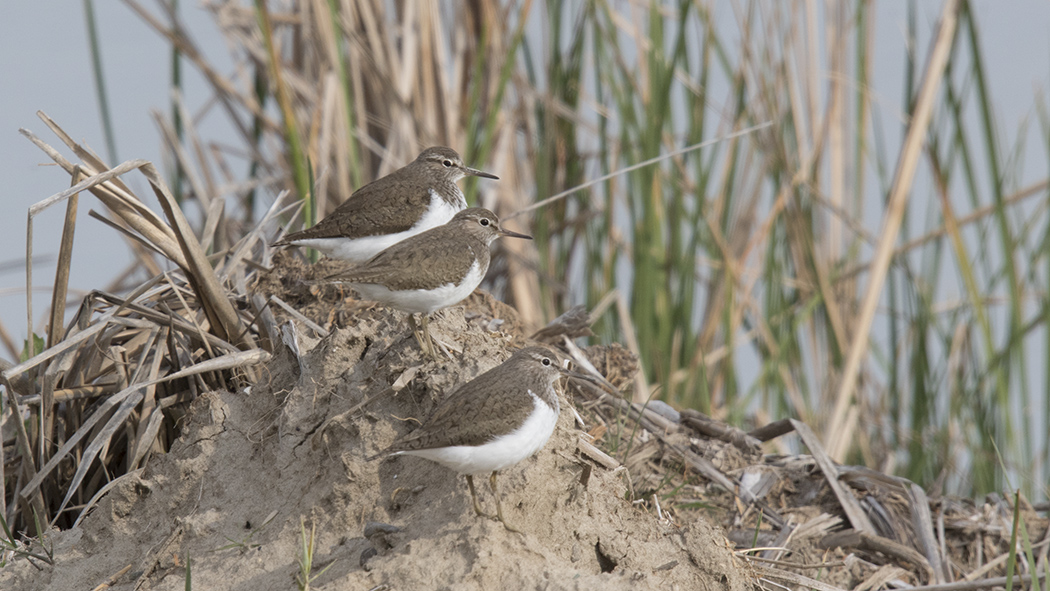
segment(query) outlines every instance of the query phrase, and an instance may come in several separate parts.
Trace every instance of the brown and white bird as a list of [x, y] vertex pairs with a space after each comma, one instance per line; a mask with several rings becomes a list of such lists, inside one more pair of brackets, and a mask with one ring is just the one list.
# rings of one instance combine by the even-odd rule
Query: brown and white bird
[[457, 181], [469, 175], [498, 180], [495, 175], [465, 166], [458, 153], [448, 147], [432, 147], [425, 150], [411, 163], [358, 189], [332, 212], [311, 228], [287, 235], [272, 246], [297, 246], [314, 248], [332, 258], [361, 263], [366, 261], [385, 249], [400, 241], [446, 223], [458, 212], [468, 207]]
[[505, 521], [496, 482], [499, 471], [514, 465], [531, 456], [544, 447], [552, 434], [560, 411], [559, 399], [554, 385], [561, 375], [575, 375], [562, 368], [554, 352], [545, 346], [532, 346], [517, 351], [504, 363], [482, 374], [456, 389], [439, 404], [419, 428], [403, 437], [369, 460], [386, 455], [413, 455], [434, 461], [466, 476], [475, 514], [483, 515], [473, 482], [473, 475], [491, 473], [490, 483], [496, 502], [497, 518], [508, 530], [518, 531]]
[[485, 208], [469, 208], [457, 213], [448, 223], [398, 242], [362, 264], [353, 266], [326, 277], [326, 281], [350, 284], [365, 298], [411, 314], [422, 314], [422, 335], [411, 315], [413, 330], [424, 352], [436, 358], [428, 328], [428, 318], [431, 313], [462, 301], [478, 287], [487, 272], [491, 260], [490, 243], [502, 236], [532, 239], [527, 235], [502, 229], [497, 216]]

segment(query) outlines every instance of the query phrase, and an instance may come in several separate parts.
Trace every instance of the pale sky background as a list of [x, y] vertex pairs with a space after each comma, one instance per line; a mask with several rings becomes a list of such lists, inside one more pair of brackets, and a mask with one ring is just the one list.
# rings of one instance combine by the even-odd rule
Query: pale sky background
[[[67, 187], [70, 178], [54, 165], [40, 166], [51, 161], [17, 132], [20, 127], [28, 128], [53, 145], [59, 143], [34, 114], [38, 109], [46, 112], [73, 136], [104, 156], [106, 150], [95, 92], [82, 2], [5, 2], [0, 27], [0, 173], [5, 180], [0, 225], [0, 317], [14, 340], [26, 338], [24, 258], [27, 208]], [[103, 0], [95, 2], [105, 70], [120, 159], [146, 158], [160, 165], [160, 139], [150, 110], [168, 111], [169, 46], [121, 2]], [[1009, 147], [1023, 121], [1033, 119], [1036, 100], [1046, 104], [1050, 75], [1050, 3], [1039, 0], [976, 0], [995, 110], [1002, 128], [1012, 135], [1005, 143]], [[114, 231], [87, 216], [89, 208], [101, 209], [92, 195], [81, 196], [70, 293], [105, 287], [130, 261], [126, 246]], [[877, 27], [873, 87], [887, 102], [883, 120], [888, 126], [889, 150], [896, 152], [900, 127], [893, 115], [899, 113], [907, 3], [902, 0], [885, 0], [876, 4]], [[40, 290], [34, 300], [34, 322], [40, 331], [54, 273], [64, 209], [61, 205], [41, 214], [35, 221], [34, 253], [45, 259], [34, 266], [34, 283]], [[181, 2], [182, 21], [213, 64], [229, 65], [228, 53], [209, 15], [194, 2]], [[919, 4], [921, 40], [919, 54], [925, 57], [930, 26], [937, 18], [942, 3], [924, 0]], [[1033, 156], [1022, 177], [1030, 181], [1047, 177], [1045, 149], [1031, 143], [1039, 138], [1034, 126], [1029, 151]], [[209, 92], [192, 66], [184, 62], [184, 83], [191, 105], [197, 106]], [[139, 175], [125, 177], [140, 195], [150, 194]]]
[[[35, 114], [43, 110], [75, 139], [106, 159], [106, 147], [95, 88], [83, 4], [77, 1], [4, 2], [4, 17], [0, 19], [0, 134], [0, 175], [7, 180], [0, 223], [0, 316], [11, 336], [20, 343], [26, 336], [25, 274], [26, 226], [28, 207], [68, 187], [71, 178], [18, 132], [20, 127], [28, 129], [75, 161], [71, 154]], [[94, 2], [119, 160], [143, 158], [161, 166], [161, 140], [151, 110], [169, 111], [170, 46], [120, 1], [103, 0]], [[125, 242], [116, 232], [87, 215], [90, 209], [105, 210], [94, 197], [86, 193], [80, 197], [69, 293], [105, 288], [132, 261]], [[53, 207], [34, 218], [34, 257], [47, 259], [34, 264], [34, 322], [39, 335], [49, 301], [65, 210], [65, 204]], [[209, 14], [192, 2], [182, 2], [181, 17], [193, 36], [220, 65], [232, 63]], [[198, 97], [192, 104], [197, 105], [210, 93], [195, 69], [183, 63], [185, 94]], [[124, 176], [138, 195], [152, 195], [140, 174]], [[149, 1], [143, 3], [156, 13], [156, 7]]]

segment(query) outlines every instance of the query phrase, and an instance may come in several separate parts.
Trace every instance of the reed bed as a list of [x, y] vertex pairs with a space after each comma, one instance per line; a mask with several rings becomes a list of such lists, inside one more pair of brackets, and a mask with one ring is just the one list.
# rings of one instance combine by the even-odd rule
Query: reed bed
[[[138, 159], [111, 168], [75, 141], [57, 124], [41, 113], [41, 119], [80, 161], [74, 163], [36, 135], [23, 129], [23, 134], [72, 176], [72, 186], [32, 206], [28, 217], [27, 285], [32, 285], [33, 217], [47, 208], [66, 204], [66, 215], [46, 339], [26, 350], [20, 363], [3, 363], [5, 445], [10, 434], [14, 453], [4, 452], [0, 512], [7, 535], [4, 546], [18, 547], [9, 530], [35, 525], [38, 536], [50, 526], [68, 526], [81, 518], [120, 475], [139, 471], [153, 453], [166, 451], [178, 433], [177, 424], [189, 404], [199, 394], [217, 389], [244, 387], [259, 378], [254, 367], [268, 359], [269, 342], [261, 349], [258, 332], [247, 328], [260, 320], [248, 304], [245, 287], [252, 271], [244, 262], [262, 236], [252, 231], [209, 258], [202, 242], [212, 244], [222, 210], [214, 209], [199, 238], [152, 164]], [[106, 214], [92, 210], [92, 215], [123, 234], [136, 249], [143, 271], [155, 274], [127, 295], [95, 290], [83, 299], [67, 325], [63, 317], [79, 196], [87, 190], [104, 206]], [[167, 220], [150, 210], [121, 177], [140, 172], [154, 191]], [[27, 291], [28, 317], [32, 319], [32, 298]]]
[[[535, 245], [504, 243], [488, 282], [534, 329], [577, 303], [594, 311], [598, 340], [626, 342], [643, 368], [629, 394], [637, 404], [658, 399], [743, 426], [793, 416], [812, 428], [832, 459], [893, 472], [932, 489], [967, 495], [1020, 487], [1033, 500], [1047, 497], [1050, 376], [1044, 371], [1048, 347], [1048, 180], [1020, 187], [984, 73], [980, 32], [967, 1], [946, 1], [929, 47], [916, 46], [906, 56], [901, 146], [884, 146], [871, 80], [873, 22], [871, 3], [628, 2], [543, 3], [472, 0], [453, 3], [311, 0], [289, 3], [208, 3], [237, 63], [233, 72], [218, 72], [165, 3], [124, 2], [172, 44], [175, 60], [204, 74], [214, 93], [193, 113], [176, 92], [172, 111], [158, 120], [174, 163], [167, 185], [143, 162], [112, 169], [65, 138], [81, 163], [61, 163], [79, 185], [40, 204], [76, 203], [76, 192], [90, 189], [137, 253], [142, 287], [130, 295], [92, 293], [63, 332], [58, 284], [46, 348], [5, 367], [6, 412], [30, 417], [6, 450], [4, 515], [22, 525], [88, 505], [111, 473], [137, 469], [151, 450], [166, 448], [178, 419], [164, 402], [243, 378], [271, 346], [263, 307], [243, 289], [282, 223], [310, 224], [357, 187], [406, 163], [427, 145], [451, 145], [470, 163], [502, 177], [482, 190], [468, 179], [466, 195], [536, 235]], [[119, 177], [135, 170], [145, 173], [164, 210], [165, 222], [133, 196]], [[208, 115], [229, 118], [237, 138], [212, 139], [196, 124]], [[103, 344], [78, 353], [61, 346], [89, 330]], [[276, 195], [292, 189], [301, 206], [288, 211]], [[1048, 146], [1050, 116], [1034, 131]], [[907, 34], [916, 40], [919, 25], [914, 15]]]

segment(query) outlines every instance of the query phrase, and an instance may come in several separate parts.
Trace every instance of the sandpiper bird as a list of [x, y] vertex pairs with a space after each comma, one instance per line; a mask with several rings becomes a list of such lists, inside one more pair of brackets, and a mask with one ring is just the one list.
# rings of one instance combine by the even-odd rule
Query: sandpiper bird
[[577, 375], [562, 369], [553, 351], [543, 346], [532, 346], [517, 351], [504, 363], [484, 373], [456, 389], [440, 403], [418, 429], [395, 441], [392, 445], [367, 460], [386, 455], [410, 454], [433, 461], [466, 475], [475, 513], [484, 517], [473, 483], [473, 475], [491, 472], [490, 483], [496, 502], [497, 518], [508, 530], [517, 531], [504, 520], [496, 481], [498, 472], [531, 456], [545, 445], [553, 432], [560, 410], [559, 398], [553, 386], [561, 374]]
[[333, 258], [359, 263], [366, 261], [388, 247], [409, 237], [446, 223], [458, 212], [467, 207], [465, 197], [456, 182], [468, 175], [494, 179], [499, 178], [489, 173], [466, 167], [457, 153], [448, 147], [432, 147], [425, 150], [411, 163], [358, 189], [332, 212], [311, 228], [287, 235], [272, 246], [301, 246], [313, 248]]
[[531, 239], [530, 236], [502, 229], [495, 213], [483, 208], [469, 208], [457, 213], [448, 223], [404, 240], [384, 250], [366, 262], [327, 276], [326, 281], [351, 284], [363, 297], [411, 314], [422, 314], [422, 332], [413, 316], [409, 317], [415, 335], [426, 355], [436, 358], [428, 328], [429, 314], [462, 301], [476, 289], [486, 274], [491, 260], [489, 246], [497, 237], [504, 236]]

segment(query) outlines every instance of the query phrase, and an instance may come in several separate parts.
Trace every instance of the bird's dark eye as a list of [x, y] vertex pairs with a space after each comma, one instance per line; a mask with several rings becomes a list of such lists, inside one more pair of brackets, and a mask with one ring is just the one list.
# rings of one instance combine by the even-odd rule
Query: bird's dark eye
[[453, 166], [453, 162], [447, 159], [442, 162], [443, 166], [447, 168], [451, 168]]
[[550, 366], [552, 362], [551, 361], [549, 358], [543, 358], [541, 362], [543, 366]]
[[490, 225], [490, 221], [486, 218], [482, 218], [479, 222], [481, 226], [486, 226], [486, 227]]

